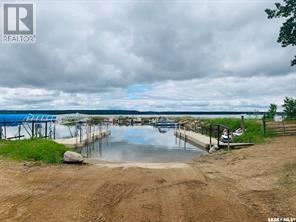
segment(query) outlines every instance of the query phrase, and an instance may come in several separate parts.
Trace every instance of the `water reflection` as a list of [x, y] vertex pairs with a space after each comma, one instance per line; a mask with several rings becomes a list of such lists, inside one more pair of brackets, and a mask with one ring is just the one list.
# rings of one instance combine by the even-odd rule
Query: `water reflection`
[[97, 141], [93, 144], [90, 144], [82, 149], [81, 153], [85, 156], [90, 158], [108, 161], [123, 162], [172, 162], [185, 161], [193, 158], [193, 156], [202, 154], [204, 151], [188, 143], [181, 141], [174, 136], [174, 129], [165, 129], [166, 133], [160, 133], [158, 129], [150, 126], [111, 126], [110, 130], [112, 133], [110, 137]]

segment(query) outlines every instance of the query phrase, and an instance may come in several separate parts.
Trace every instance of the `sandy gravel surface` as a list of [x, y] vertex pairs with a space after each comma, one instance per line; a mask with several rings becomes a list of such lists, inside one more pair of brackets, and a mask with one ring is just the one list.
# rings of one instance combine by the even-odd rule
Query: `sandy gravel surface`
[[267, 217], [296, 217], [296, 136], [275, 138], [266, 144], [225, 153], [215, 154], [197, 158], [188, 163], [163, 164], [92, 164], [79, 166], [75, 165], [51, 165], [37, 166], [0, 159], [0, 221], [94, 221], [98, 222], [109, 221], [129, 221], [133, 222], [140, 221], [146, 222], [165, 221], [171, 222], [192, 221], [267, 221]]

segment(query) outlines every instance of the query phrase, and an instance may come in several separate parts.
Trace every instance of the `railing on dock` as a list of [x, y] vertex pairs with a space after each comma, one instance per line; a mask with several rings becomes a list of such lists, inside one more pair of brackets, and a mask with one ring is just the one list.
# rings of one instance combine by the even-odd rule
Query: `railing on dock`
[[[237, 143], [233, 143], [231, 140], [231, 136], [230, 129], [228, 126], [221, 124], [209, 124], [211, 125], [203, 126], [196, 126], [192, 127], [189, 129], [184, 126], [183, 127], [179, 126], [179, 133], [175, 132], [175, 135], [180, 137], [181, 128], [184, 132], [182, 136], [185, 141], [186, 139], [186, 130], [206, 136], [209, 138], [209, 142], [207, 142], [209, 149], [213, 146], [211, 145], [216, 145], [220, 148], [222, 147], [226, 147], [230, 150], [230, 147], [238, 146], [247, 145], [247, 143]], [[222, 135], [225, 130], [227, 131], [226, 135], [227, 141], [224, 142], [220, 141]], [[249, 145], [250, 144], [252, 143], [248, 143]]]

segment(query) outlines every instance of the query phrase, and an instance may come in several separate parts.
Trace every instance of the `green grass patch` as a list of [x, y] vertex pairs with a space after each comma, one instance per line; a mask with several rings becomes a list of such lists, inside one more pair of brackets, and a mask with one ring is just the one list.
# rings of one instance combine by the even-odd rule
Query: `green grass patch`
[[[264, 133], [262, 129], [262, 120], [245, 119], [244, 122], [245, 127], [246, 131], [243, 135], [235, 137], [234, 136], [233, 142], [245, 142], [260, 143], [264, 143], [266, 138], [273, 136], [270, 134], [268, 134], [264, 136]], [[221, 124], [226, 126], [231, 130], [229, 131], [234, 132], [237, 128], [241, 127], [241, 119], [233, 118], [215, 118], [213, 119], [208, 119], [205, 121], [209, 124]]]
[[53, 141], [44, 139], [33, 139], [29, 140], [22, 140], [8, 141], [0, 140], [0, 156], [1, 156], [15, 160], [24, 161], [38, 161], [44, 163], [61, 163], [63, 155], [68, 149], [63, 145], [57, 143]]

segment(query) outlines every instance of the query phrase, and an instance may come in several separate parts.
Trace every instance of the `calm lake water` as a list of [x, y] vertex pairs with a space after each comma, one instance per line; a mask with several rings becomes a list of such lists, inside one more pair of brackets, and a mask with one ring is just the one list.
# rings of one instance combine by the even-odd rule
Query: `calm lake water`
[[174, 129], [164, 129], [166, 133], [160, 133], [158, 129], [151, 126], [110, 126], [111, 136], [95, 142], [96, 143], [82, 149], [81, 152], [83, 155], [92, 159], [116, 162], [169, 162], [177, 162], [189, 160], [195, 156], [205, 153], [204, 151], [188, 143], [184, 144], [184, 141], [175, 140]]
[[[204, 151], [187, 143], [185, 146], [183, 141], [176, 140], [174, 134], [174, 129], [166, 129], [167, 133], [160, 133], [157, 129], [150, 126], [111, 126], [110, 130], [112, 134], [111, 136], [100, 141], [96, 141], [94, 145], [82, 150], [82, 154], [90, 158], [108, 161], [129, 162], [176, 162], [189, 160], [196, 155], [201, 155]], [[56, 123], [56, 138], [70, 138], [75, 136], [75, 127], [69, 127]], [[240, 115], [195, 115], [191, 117], [209, 118], [222, 117], [240, 118]], [[7, 127], [7, 137], [18, 136], [18, 127]], [[26, 138], [30, 138], [30, 136], [22, 126], [21, 134]], [[258, 116], [244, 115], [246, 119], [256, 119], [262, 116]], [[58, 120], [66, 116], [64, 115], [59, 115]], [[96, 126], [95, 130], [98, 130], [98, 126]]]

